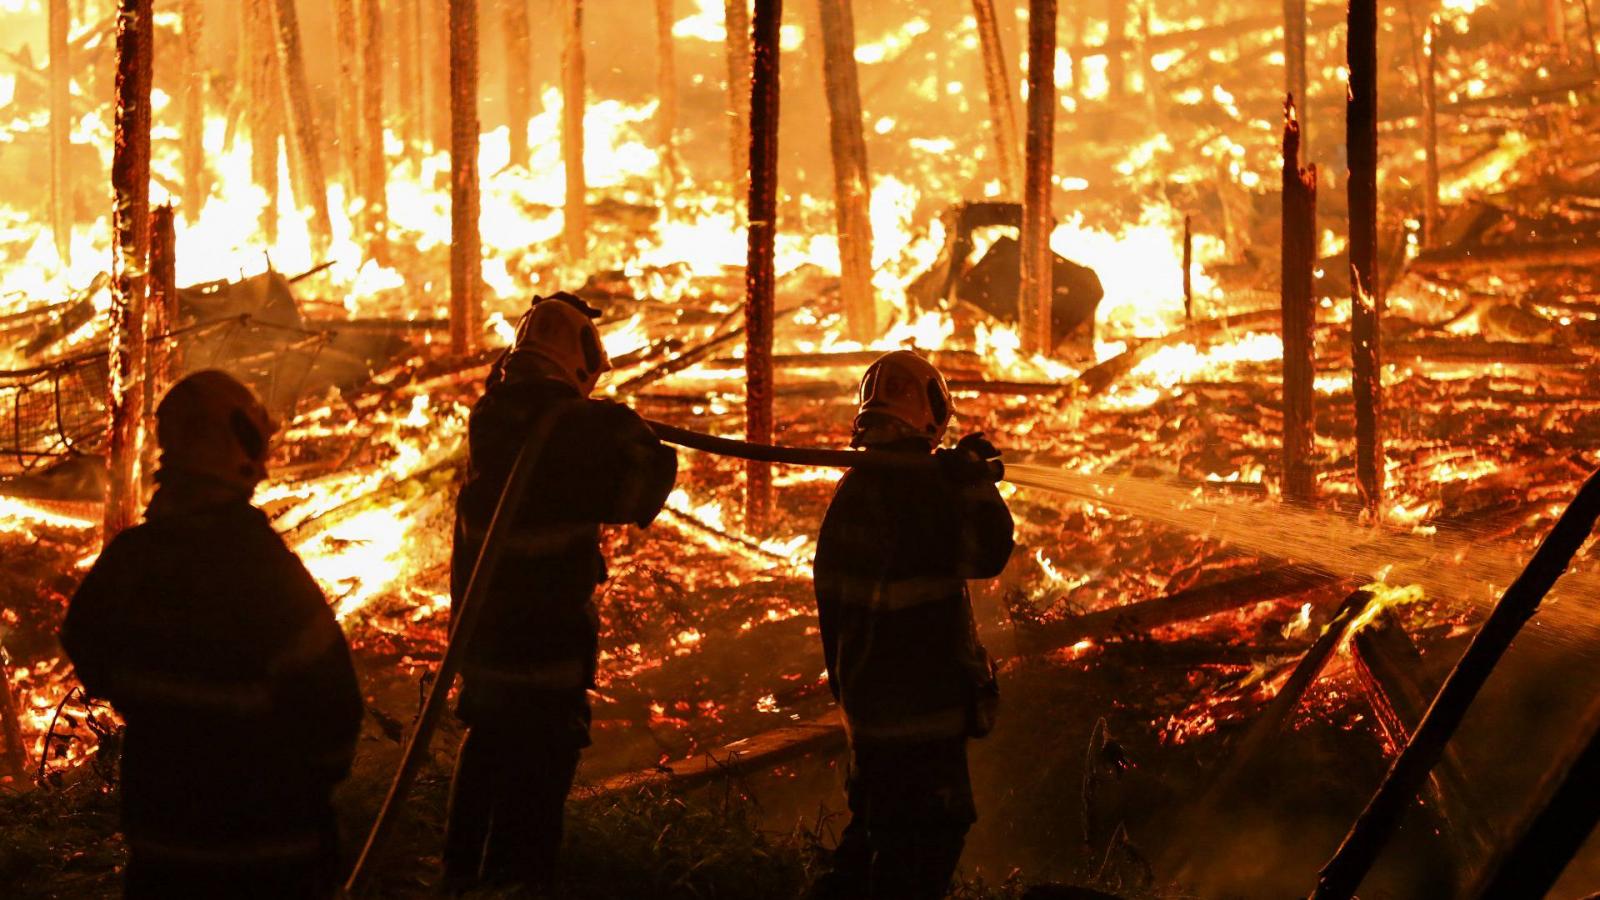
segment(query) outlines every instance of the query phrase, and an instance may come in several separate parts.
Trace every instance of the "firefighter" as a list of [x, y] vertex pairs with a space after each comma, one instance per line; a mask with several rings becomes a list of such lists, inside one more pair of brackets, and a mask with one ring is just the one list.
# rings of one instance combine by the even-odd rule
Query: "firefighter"
[[121, 765], [122, 830], [130, 849], [124, 892], [128, 898], [219, 897], [308, 898], [333, 895], [337, 846], [330, 792], [349, 773], [364, 707], [346, 641], [319, 587], [250, 499], [263, 477], [273, 424], [249, 389], [224, 372], [203, 370], [178, 381], [157, 407], [157, 439], [161, 453], [155, 491], [142, 523], [124, 531], [108, 543], [70, 602], [60, 639], [89, 695], [107, 699], [126, 722]]
[[843, 711], [851, 753], [847, 792], [851, 818], [834, 855], [833, 870], [820, 879], [812, 894], [820, 898], [866, 897], [893, 900], [943, 897], [958, 863], [967, 830], [976, 817], [967, 765], [967, 740], [989, 732], [999, 697], [993, 666], [978, 637], [966, 580], [998, 576], [1013, 550], [1013, 520], [995, 485], [1001, 471], [998, 451], [979, 433], [962, 438], [953, 449], [938, 449], [952, 414], [949, 390], [937, 369], [915, 353], [897, 350], [874, 361], [862, 380], [852, 446], [919, 457], [933, 453], [937, 465], [903, 470], [851, 470], [841, 480], [821, 527], [814, 569], [823, 649], [830, 686]]
[[608, 575], [599, 546], [600, 524], [650, 524], [662, 508], [675, 480], [677, 460], [635, 412], [623, 405], [589, 397], [609, 363], [594, 321], [600, 313], [569, 293], [534, 300], [519, 322], [513, 345], [494, 365], [469, 419], [469, 470], [458, 498], [452, 566], [452, 602], [460, 604], [514, 460], [530, 438], [538, 457], [520, 513], [490, 582], [474, 635], [467, 646], [456, 715], [467, 725], [452, 784], [443, 857], [446, 888], [460, 890], [482, 882], [542, 887], [552, 879], [562, 835], [563, 809], [583, 747], [588, 746], [591, 711], [586, 691], [594, 685], [599, 626], [592, 594]]

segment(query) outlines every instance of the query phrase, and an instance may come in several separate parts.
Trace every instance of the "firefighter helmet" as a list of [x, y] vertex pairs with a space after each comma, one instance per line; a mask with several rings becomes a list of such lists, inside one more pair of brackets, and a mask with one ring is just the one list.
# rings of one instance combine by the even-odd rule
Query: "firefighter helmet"
[[560, 292], [547, 297], [535, 297], [516, 327], [512, 355], [528, 353], [545, 363], [541, 367], [548, 375], [574, 385], [585, 397], [593, 391], [601, 374], [612, 367], [594, 321], [601, 313], [571, 293]]
[[249, 388], [230, 375], [218, 370], [204, 370], [184, 377], [171, 388], [156, 408], [157, 436], [162, 470], [201, 475], [250, 490], [266, 476], [266, 462], [270, 439], [277, 427]]
[[854, 423], [853, 446], [907, 437], [923, 438], [935, 446], [943, 438], [952, 413], [951, 396], [944, 377], [930, 362], [910, 350], [900, 350], [884, 354], [868, 368], [860, 385], [858, 414]]

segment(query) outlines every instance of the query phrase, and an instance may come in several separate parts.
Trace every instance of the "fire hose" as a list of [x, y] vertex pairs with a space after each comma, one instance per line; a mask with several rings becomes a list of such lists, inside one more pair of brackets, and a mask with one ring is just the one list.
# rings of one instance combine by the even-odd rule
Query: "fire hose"
[[512, 528], [519, 515], [532, 476], [555, 423], [577, 401], [548, 409], [534, 424], [512, 466], [493, 513], [459, 607], [454, 612], [447, 647], [403, 754], [391, 786], [355, 865], [343, 888], [346, 896], [359, 898], [365, 888], [374, 863], [398, 818], [398, 812], [408, 794], [427, 751], [477, 623], [486, 594]]
[[[535, 424], [513, 464], [495, 508], [461, 602], [455, 610], [445, 653], [403, 752], [391, 786], [354, 867], [343, 887], [346, 897], [361, 897], [378, 855], [396, 823], [401, 808], [421, 766], [480, 617], [481, 607], [534, 472], [554, 424], [567, 407], [561, 406], [546, 412]], [[661, 441], [700, 451], [761, 462], [819, 467], [909, 470], [931, 470], [939, 464], [936, 457], [880, 451], [837, 450], [768, 445], [710, 435], [649, 420], [647, 424]], [[1005, 473], [999, 458], [982, 460], [996, 481]]]

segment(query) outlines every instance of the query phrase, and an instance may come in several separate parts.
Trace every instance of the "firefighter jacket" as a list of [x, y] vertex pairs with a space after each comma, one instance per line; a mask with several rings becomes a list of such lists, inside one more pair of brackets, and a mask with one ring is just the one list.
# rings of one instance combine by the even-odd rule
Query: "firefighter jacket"
[[959, 482], [940, 469], [877, 471], [859, 469], [848, 472], [841, 481], [821, 526], [814, 568], [821, 634], [830, 686], [842, 706], [852, 741], [924, 741], [985, 732], [985, 708], [995, 695], [992, 667], [978, 636], [965, 580], [1000, 574], [1013, 548], [1013, 519], [993, 483], [983, 480]]
[[478, 713], [491, 714], [536, 703], [551, 691], [581, 691], [592, 686], [597, 658], [598, 621], [592, 593], [607, 576], [599, 546], [601, 523], [649, 525], [662, 508], [676, 476], [676, 453], [661, 444], [641, 418], [627, 407], [610, 401], [581, 398], [573, 387], [545, 377], [493, 379], [469, 417], [470, 464], [458, 500], [452, 566], [452, 604], [462, 602], [487, 530], [518, 453], [546, 416], [552, 417], [518, 516], [491, 581], [463, 666], [464, 687], [457, 713], [471, 725]]
[[121, 768], [123, 829], [132, 849], [152, 857], [215, 867], [287, 863], [330, 852], [332, 840], [331, 788], [349, 773], [364, 707], [346, 641], [318, 585], [247, 497], [197, 504], [183, 502], [184, 485], [164, 481], [143, 523], [118, 534], [104, 549], [70, 602], [60, 640], [88, 694], [108, 700], [126, 722]]

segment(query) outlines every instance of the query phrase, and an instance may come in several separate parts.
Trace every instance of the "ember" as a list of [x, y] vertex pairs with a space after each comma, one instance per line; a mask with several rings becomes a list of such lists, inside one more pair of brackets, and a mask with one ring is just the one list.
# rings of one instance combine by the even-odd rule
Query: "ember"
[[[797, 896], [836, 840], [845, 729], [823, 656], [815, 579], [830, 553], [818, 530], [846, 470], [934, 472], [853, 450], [862, 373], [885, 352], [910, 349], [941, 372], [955, 407], [949, 442], [980, 431], [1000, 449], [1016, 547], [1000, 577], [970, 583], [977, 632], [997, 661], [1002, 702], [991, 738], [970, 745], [977, 821], [961, 861], [970, 897], [1072, 885], [1137, 896], [1574, 895], [1600, 890], [1600, 850], [1582, 846], [1596, 814], [1573, 799], [1597, 747], [1587, 685], [1600, 673], [1600, 571], [1589, 536], [1600, 456], [1600, 140], [1600, 52], [1585, 5], [1498, 0], [1061, 4], [1048, 0], [555, 0], [159, 0], [0, 0], [0, 625], [0, 801], [90, 809], [116, 787], [124, 711], [92, 695], [57, 636], [71, 599], [113, 535], [137, 523], [156, 486], [156, 405], [186, 374], [221, 369], [244, 385], [278, 426], [253, 503], [309, 572], [351, 648], [367, 712], [341, 821], [374, 837], [358, 867], [353, 836], [340, 861], [373, 894], [409, 896], [438, 883], [444, 777], [463, 727], [449, 715], [467, 589], [456, 496], [481, 463], [469, 422], [535, 298], [570, 291], [611, 363], [594, 394], [635, 410], [678, 450], [678, 473], [651, 528], [600, 528], [592, 737], [577, 777], [582, 804], [712, 783], [760, 802], [744, 827], [808, 835], [758, 851], [794, 862], [784, 883], [558, 884], [556, 895]], [[67, 891], [71, 849], [38, 824], [0, 825], [0, 878], [29, 896], [113, 894], [123, 857], [108, 820]], [[391, 780], [420, 826], [391, 832], [375, 801]]]

